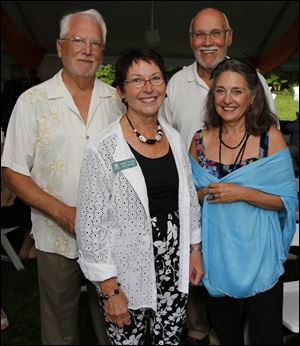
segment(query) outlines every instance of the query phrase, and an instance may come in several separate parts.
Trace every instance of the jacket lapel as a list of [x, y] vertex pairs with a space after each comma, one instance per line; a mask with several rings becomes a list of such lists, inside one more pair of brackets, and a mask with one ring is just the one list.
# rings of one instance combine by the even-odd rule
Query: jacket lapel
[[[130, 184], [137, 194], [137, 195], [141, 201], [144, 208], [149, 219], [150, 219], [148, 198], [147, 189], [144, 177], [141, 169], [137, 161], [136, 166], [130, 168], [126, 168], [121, 171]], [[122, 130], [120, 126], [119, 122], [117, 122], [118, 129], [117, 130], [118, 135], [117, 138], [117, 147], [114, 155], [113, 156], [113, 161], [116, 162], [122, 161], [130, 159], [136, 159], [129, 147], [123, 136]]]

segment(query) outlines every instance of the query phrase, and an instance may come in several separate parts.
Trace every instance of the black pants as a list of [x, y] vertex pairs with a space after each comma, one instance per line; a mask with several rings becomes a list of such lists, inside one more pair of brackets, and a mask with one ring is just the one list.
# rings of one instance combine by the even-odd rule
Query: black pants
[[227, 296], [223, 297], [210, 297], [208, 311], [209, 309], [209, 318], [213, 327], [217, 334], [222, 345], [244, 345], [244, 340], [243, 331], [245, 319], [249, 322], [250, 340], [252, 345], [283, 345], [282, 316], [283, 292], [283, 284], [280, 279], [278, 283], [269, 290], [249, 298], [239, 299], [232, 298]]

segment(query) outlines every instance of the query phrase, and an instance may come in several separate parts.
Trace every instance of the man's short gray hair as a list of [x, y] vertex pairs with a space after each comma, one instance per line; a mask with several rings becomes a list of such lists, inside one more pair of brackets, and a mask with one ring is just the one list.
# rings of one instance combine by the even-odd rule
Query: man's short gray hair
[[[221, 12], [224, 17], [226, 29], [225, 27], [226, 31], [227, 29], [231, 29], [230, 26], [227, 16], [226, 17], [225, 13]], [[192, 18], [189, 29], [189, 34], [193, 33], [193, 24], [196, 16]]]
[[100, 27], [102, 32], [103, 38], [103, 44], [107, 43], [106, 42], [106, 37], [107, 31], [105, 22], [103, 18], [99, 12], [94, 9], [89, 9], [89, 10], [71, 13], [64, 16], [62, 18], [60, 22], [60, 38], [63, 38], [70, 29], [70, 21], [73, 16], [80, 15], [87, 15], [92, 17], [96, 20]]

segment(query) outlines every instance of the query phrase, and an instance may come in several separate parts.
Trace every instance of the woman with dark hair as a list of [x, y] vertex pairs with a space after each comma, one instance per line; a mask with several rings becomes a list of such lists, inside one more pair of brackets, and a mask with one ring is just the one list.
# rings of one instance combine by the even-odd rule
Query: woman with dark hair
[[281, 277], [284, 271], [283, 264], [287, 257], [289, 247], [295, 231], [295, 212], [297, 204], [297, 195], [292, 163], [288, 148], [281, 133], [276, 127], [276, 117], [270, 112], [261, 83], [254, 68], [245, 62], [228, 59], [219, 64], [212, 73], [213, 83], [208, 95], [205, 128], [195, 134], [190, 150], [193, 175], [202, 209], [202, 253], [205, 272], [203, 282], [211, 297], [209, 305], [209, 317], [221, 343], [225, 345], [244, 345], [242, 310], [246, 315], [249, 323], [251, 344], [278, 345], [283, 344], [282, 327], [282, 315], [283, 285]]
[[80, 253], [79, 263], [85, 276], [96, 284], [100, 295], [100, 303], [104, 310], [107, 323], [107, 333], [112, 344], [143, 345], [148, 325], [153, 345], [166, 344], [179, 345], [184, 322], [189, 282], [198, 285], [203, 275], [201, 263], [199, 217], [199, 206], [191, 174], [189, 162], [178, 133], [166, 124], [158, 121], [158, 111], [166, 96], [166, 72], [162, 58], [153, 49], [133, 49], [120, 56], [116, 64], [115, 85], [127, 108], [126, 113], [87, 145], [81, 172], [76, 230]]

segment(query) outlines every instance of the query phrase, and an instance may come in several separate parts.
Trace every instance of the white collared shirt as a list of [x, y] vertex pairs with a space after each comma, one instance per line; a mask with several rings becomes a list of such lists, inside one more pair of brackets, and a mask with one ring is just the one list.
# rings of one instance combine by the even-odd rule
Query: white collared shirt
[[[7, 133], [1, 165], [24, 175], [31, 177], [34, 182], [44, 190], [70, 206], [77, 206], [77, 194], [80, 170], [84, 149], [88, 140], [119, 117], [123, 111], [122, 103], [116, 93], [115, 89], [96, 79], [91, 99], [87, 121], [87, 125], [83, 121], [71, 95], [64, 83], [61, 74], [60, 70], [53, 78], [26, 91], [20, 96], [12, 113]], [[37, 249], [48, 252], [60, 254], [69, 258], [78, 258], [78, 250], [75, 237], [70, 233], [64, 230], [49, 217], [37, 210], [32, 208], [32, 231]]]
[[[78, 261], [85, 276], [91, 281], [98, 282], [116, 276], [129, 300], [129, 308], [136, 309], [144, 307], [149, 307], [156, 310], [157, 299], [156, 279], [154, 263], [152, 231], [146, 183], [139, 164], [114, 172], [112, 164], [136, 159], [124, 138], [120, 124], [118, 120], [87, 144], [81, 172], [76, 227], [76, 234], [79, 247], [80, 256]], [[181, 142], [179, 134], [162, 120], [161, 124], [170, 144], [175, 160], [179, 178], [178, 204], [180, 225], [179, 264], [179, 274], [178, 289], [187, 294], [189, 285], [189, 256], [190, 244], [200, 243], [200, 208], [191, 174], [190, 163]]]
[[[186, 149], [189, 150], [195, 132], [204, 127], [204, 120], [206, 103], [206, 99], [209, 89], [208, 85], [199, 77], [197, 70], [197, 64], [196, 60], [193, 64], [186, 67], [174, 74], [168, 83], [167, 90], [167, 97], [163, 105], [160, 110], [160, 116], [168, 121], [168, 123], [179, 131], [183, 143]], [[258, 75], [264, 88], [268, 103], [272, 112], [276, 115], [276, 107], [272, 95], [266, 82], [263, 76], [258, 73]]]

